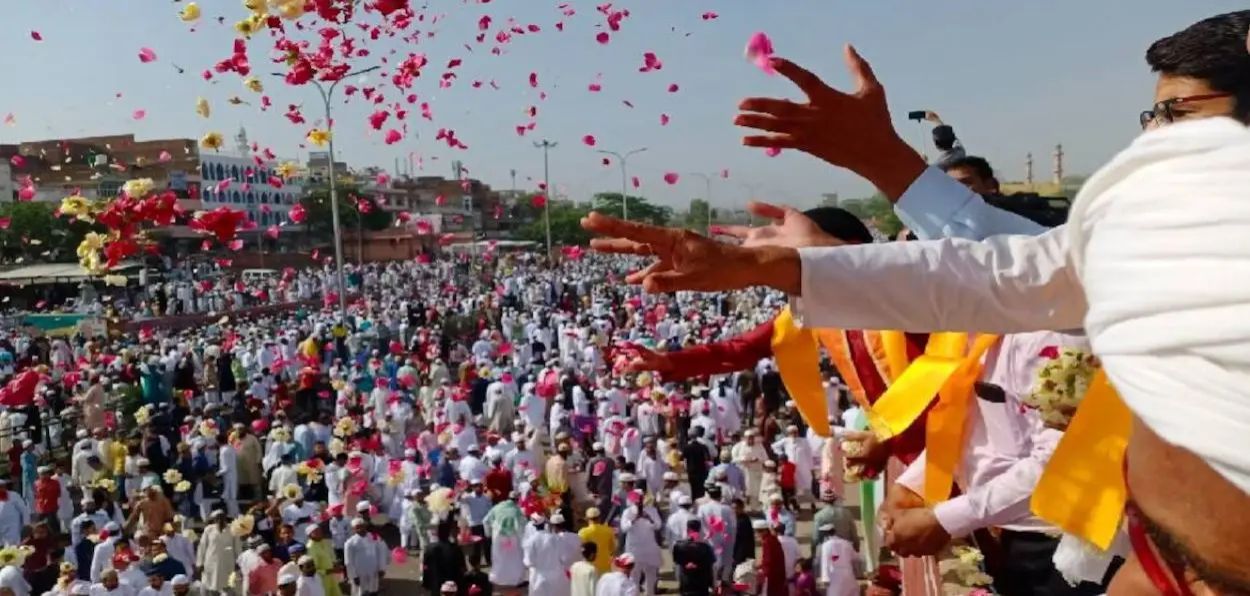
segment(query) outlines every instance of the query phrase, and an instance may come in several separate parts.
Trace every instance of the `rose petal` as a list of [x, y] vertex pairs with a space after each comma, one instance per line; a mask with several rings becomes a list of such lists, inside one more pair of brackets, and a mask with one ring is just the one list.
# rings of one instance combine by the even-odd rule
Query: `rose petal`
[[663, 178], [666, 183], [670, 185], [674, 185], [677, 184], [680, 178], [679, 174], [674, 172], [669, 172], [664, 174]]
[[150, 48], [145, 47], [140, 49], [138, 56], [140, 61], [143, 63], [149, 63], [157, 60], [157, 56], [154, 50]]
[[584, 144], [592, 147], [596, 145], [596, 138], [592, 135], [585, 135], [582, 140]]

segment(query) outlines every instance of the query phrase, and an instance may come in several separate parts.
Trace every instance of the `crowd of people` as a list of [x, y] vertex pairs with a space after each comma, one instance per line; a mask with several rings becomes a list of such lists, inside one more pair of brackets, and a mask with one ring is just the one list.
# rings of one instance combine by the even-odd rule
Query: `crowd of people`
[[[1214, 280], [1202, 258], [1245, 259], [1244, 251], [1216, 255], [1200, 228], [1245, 212], [1247, 149], [1244, 97], [1250, 97], [1249, 11], [1208, 19], [1152, 45], [1147, 59], [1160, 76], [1159, 95], [1142, 125], [1153, 129], [1088, 184], [1074, 207], [1072, 228], [1051, 229], [982, 200], [998, 189], [986, 160], [962, 154], [931, 168], [893, 133], [880, 82], [853, 48], [846, 57], [860, 89], [846, 95], [782, 58], [771, 64], [808, 94], [807, 104], [758, 97], [744, 101], [737, 124], [776, 134], [747, 138], [748, 144], [800, 149], [866, 176], [888, 197], [917, 242], [876, 243], [869, 227], [845, 210], [753, 206], [770, 225], [716, 230], [736, 243], [594, 215], [583, 221], [602, 253], [550, 262], [534, 254], [478, 254], [440, 261], [373, 264], [353, 269], [348, 289], [323, 270], [289, 273], [271, 283], [285, 297], [322, 299], [325, 305], [251, 318], [231, 318], [229, 303], [172, 307], [221, 314], [222, 319], [195, 329], [36, 341], [15, 329], [0, 340], [0, 447], [10, 456], [9, 477], [0, 484], [0, 595], [149, 596], [203, 592], [291, 596], [373, 595], [394, 566], [416, 566], [424, 591], [442, 594], [652, 595], [671, 572], [681, 594], [937, 594], [946, 588], [940, 558], [973, 562], [965, 587], [1007, 594], [1237, 594], [1250, 585], [1237, 556], [1250, 533], [1241, 518], [1214, 520], [1198, 511], [1240, 511], [1248, 498], [1240, 376], [1245, 338], [1196, 314], [1138, 324], [1141, 318], [1217, 305], [1238, 314], [1248, 299], [1239, 283], [1176, 290], [1178, 304], [1138, 303], [1133, 283], [1158, 263], [1154, 250], [1176, 252], [1178, 279]], [[1119, 490], [1105, 535], [1090, 530], [1093, 509], [1057, 521], [1045, 498], [1048, 475], [1094, 469], [1098, 452], [1058, 455], [1093, 432], [1117, 433], [1110, 417], [1120, 398], [1136, 428], [1119, 436], [1129, 452], [1109, 457], [1114, 473], [1079, 480]], [[1076, 363], [1099, 363], [1119, 394], [1095, 379], [1104, 418], [1084, 431], [1058, 423], [1037, 395], [1054, 395], [1045, 372], [1069, 356]], [[1184, 231], [1133, 213], [1171, 209], [1187, 192], [1230, 211], [1208, 216], [1201, 201], [1171, 215], [1193, 223]], [[1196, 395], [1173, 379], [1205, 373], [1211, 395]], [[1140, 256], [1135, 234], [1158, 240]], [[346, 313], [336, 308], [339, 291], [353, 297]], [[1169, 486], [1200, 488], [1177, 497]]]

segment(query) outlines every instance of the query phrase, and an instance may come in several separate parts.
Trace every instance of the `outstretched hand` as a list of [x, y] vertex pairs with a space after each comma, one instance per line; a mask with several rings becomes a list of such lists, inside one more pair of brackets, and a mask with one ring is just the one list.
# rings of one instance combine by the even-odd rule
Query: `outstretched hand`
[[779, 246], [793, 248], [840, 244], [841, 242], [827, 234], [811, 219], [799, 211], [791, 207], [752, 201], [747, 206], [748, 211], [755, 216], [770, 219], [770, 223], [763, 226], [753, 227], [734, 225], [719, 228], [722, 234], [740, 239], [742, 247]]
[[[629, 274], [626, 278], [627, 283], [640, 284], [649, 293], [663, 293], [683, 290], [702, 291], [719, 291], [739, 289], [756, 285], [768, 285], [785, 290], [792, 287], [797, 294], [799, 279], [797, 255], [780, 254], [774, 248], [748, 248], [721, 243], [688, 230], [667, 228], [622, 220], [593, 212], [581, 220], [582, 228], [604, 237], [592, 239], [590, 247], [600, 252], [655, 257], [656, 261], [643, 270]], [[774, 267], [783, 259], [793, 255], [793, 267]]]
[[673, 368], [671, 359], [667, 354], [659, 353], [639, 345], [631, 345], [628, 350], [633, 356], [627, 365], [627, 371], [632, 373], [649, 372], [655, 372], [664, 373], [671, 372]]
[[893, 126], [884, 89], [867, 62], [849, 44], [844, 50], [844, 58], [855, 84], [854, 91], [844, 92], [827, 85], [811, 72], [783, 58], [771, 59], [775, 70], [796, 84], [806, 96], [806, 101], [798, 102], [786, 99], [754, 97], [743, 100], [738, 107], [742, 111], [735, 119], [735, 125], [759, 130], [765, 133], [743, 137], [742, 144], [753, 147], [801, 150], [838, 167], [844, 167], [866, 178], [893, 200], [898, 198], [925, 167], [924, 159], [900, 138]]

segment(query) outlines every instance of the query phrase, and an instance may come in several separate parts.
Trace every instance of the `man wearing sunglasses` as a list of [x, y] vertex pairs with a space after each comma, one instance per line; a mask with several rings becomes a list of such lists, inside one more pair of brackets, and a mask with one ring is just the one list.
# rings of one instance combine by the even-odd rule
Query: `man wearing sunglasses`
[[[589, 230], [617, 238], [594, 241], [598, 250], [658, 256], [660, 262], [629, 278], [650, 291], [718, 290], [765, 284], [800, 298], [797, 310], [814, 326], [919, 330], [963, 329], [1004, 332], [1085, 327], [1111, 381], [1135, 416], [1127, 452], [1128, 518], [1134, 553], [1110, 586], [1108, 594], [1225, 595], [1250, 593], [1250, 565], [1244, 564], [1250, 538], [1250, 380], [1250, 222], [1250, 135], [1244, 128], [1250, 114], [1250, 56], [1247, 51], [1250, 10], [1210, 18], [1153, 45], [1147, 59], [1160, 76], [1155, 107], [1143, 122], [1152, 126], [1190, 120], [1143, 136], [1088, 183], [1077, 201], [1070, 224], [1037, 237], [995, 237], [983, 242], [950, 240], [794, 250], [802, 238], [777, 237], [774, 247], [746, 248], [718, 244], [691, 233], [626, 223], [594, 214], [583, 223]], [[807, 103], [762, 98], [745, 100], [737, 123], [770, 133], [743, 139], [750, 146], [800, 149], [865, 176], [891, 198], [925, 187], [926, 200], [942, 200], [961, 210], [976, 208], [981, 199], [928, 174], [922, 160], [894, 133], [883, 92], [866, 63], [849, 47], [846, 56], [860, 88], [849, 94], [834, 90], [789, 61], [775, 60], [773, 65], [807, 92]]]

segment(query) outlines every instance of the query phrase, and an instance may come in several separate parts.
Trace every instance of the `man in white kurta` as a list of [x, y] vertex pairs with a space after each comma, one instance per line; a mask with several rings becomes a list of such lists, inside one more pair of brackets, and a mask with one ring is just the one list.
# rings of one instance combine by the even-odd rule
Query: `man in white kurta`
[[344, 549], [344, 564], [351, 587], [351, 596], [365, 596], [376, 594], [380, 588], [380, 583], [385, 571], [387, 552], [385, 544], [369, 532], [368, 523], [362, 518], [355, 518], [352, 522], [354, 535], [347, 540]]
[[209, 592], [222, 592], [228, 589], [230, 575], [235, 569], [237, 560], [244, 551], [239, 539], [231, 533], [224, 512], [219, 510], [212, 513], [213, 524], [206, 527], [201, 537], [196, 557], [196, 566], [202, 569], [201, 582], [204, 589]]
[[225, 505], [227, 514], [234, 518], [239, 515], [238, 501], [239, 473], [238, 455], [234, 447], [223, 439], [219, 443], [217, 480], [222, 483], [221, 492], [221, 498]]
[[[624, 535], [624, 551], [633, 554], [636, 563], [630, 578], [637, 584], [646, 588], [646, 593], [650, 596], [655, 596], [659, 570], [662, 563], [662, 551], [656, 539], [657, 531], [660, 526], [658, 515], [645, 510], [639, 511], [637, 504], [630, 506], [634, 513], [627, 518], [623, 515], [620, 527]], [[651, 515], [656, 515], [656, 519], [652, 519]]]
[[547, 596], [570, 596], [571, 586], [569, 578], [565, 572], [573, 561], [567, 559], [567, 555], [561, 547], [561, 537], [549, 528], [542, 528], [535, 532], [525, 540], [523, 547], [523, 562], [530, 569], [529, 580], [529, 593]]
[[759, 442], [756, 431], [752, 429], [746, 432], [742, 440], [735, 444], [731, 450], [731, 460], [742, 469], [746, 480], [746, 492], [744, 499], [750, 508], [754, 509], [753, 504], [758, 502], [760, 485], [763, 474], [763, 464], [767, 457], [767, 453], [764, 448]]
[[800, 499], [811, 493], [813, 473], [813, 458], [810, 443], [804, 438], [799, 435], [797, 425], [791, 425], [786, 428], [787, 436], [774, 443], [773, 448], [774, 452], [785, 454], [788, 460], [795, 464], [796, 480], [796, 497]]
[[595, 596], [638, 596], [639, 592], [638, 586], [631, 576], [635, 563], [634, 556], [628, 552], [614, 559], [617, 569], [604, 575], [599, 580], [596, 586]]
[[851, 542], [834, 534], [834, 527], [830, 525], [819, 528], [821, 531], [828, 532], [828, 536], [818, 547], [818, 553], [816, 562], [819, 582], [826, 585], [826, 596], [858, 596], [860, 592], [854, 569], [854, 562], [859, 556]]

